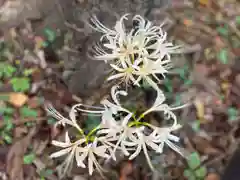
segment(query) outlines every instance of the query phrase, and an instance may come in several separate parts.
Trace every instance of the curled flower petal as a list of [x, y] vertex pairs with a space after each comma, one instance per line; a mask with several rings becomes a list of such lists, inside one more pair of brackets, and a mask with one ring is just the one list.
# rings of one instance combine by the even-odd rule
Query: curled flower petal
[[68, 147], [70, 148], [63, 149], [54, 153], [49, 156], [52, 158], [54, 158], [62, 156], [68, 154], [70, 151], [71, 153], [72, 147]]

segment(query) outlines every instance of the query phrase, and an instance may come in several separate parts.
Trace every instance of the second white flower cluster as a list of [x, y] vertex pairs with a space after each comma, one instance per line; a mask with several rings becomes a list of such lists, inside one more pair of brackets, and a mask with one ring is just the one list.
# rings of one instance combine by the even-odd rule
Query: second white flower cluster
[[[175, 108], [170, 108], [168, 105], [163, 103], [165, 101], [165, 97], [159, 89], [157, 97], [151, 108], [137, 116], [132, 112], [122, 106], [118, 100], [119, 95], [127, 96], [127, 92], [122, 90], [117, 90], [117, 86], [113, 86], [111, 92], [113, 103], [106, 99], [101, 102], [104, 107], [93, 110], [87, 110], [83, 104], [78, 104], [73, 106], [69, 114], [69, 118], [64, 117], [54, 109], [50, 107], [48, 109], [52, 116], [59, 120], [58, 123], [65, 125], [69, 125], [75, 128], [79, 133], [79, 138], [72, 143], [67, 132], [65, 138], [65, 142], [53, 141], [53, 145], [61, 147], [63, 149], [52, 154], [51, 157], [59, 157], [65, 155], [69, 155], [60, 167], [63, 171], [67, 171], [72, 165], [74, 158], [79, 166], [85, 169], [87, 161], [90, 176], [93, 172], [95, 166], [99, 172], [104, 171], [98, 162], [98, 157], [107, 159], [111, 158], [116, 160], [115, 154], [116, 150], [120, 150], [131, 160], [138, 156], [142, 150], [145, 155], [148, 163], [151, 169], [154, 169], [151, 162], [148, 152], [149, 147], [157, 153], [162, 153], [163, 151], [164, 144], [166, 144], [175, 151], [181, 154], [181, 152], [178, 147], [174, 142], [178, 142], [180, 138], [170, 133], [182, 127], [177, 122], [176, 117], [171, 111]], [[76, 113], [79, 112], [84, 112], [101, 115], [101, 123], [86, 135], [77, 122]], [[144, 121], [144, 116], [154, 111], [160, 111], [164, 113], [168, 119], [173, 121], [171, 126], [167, 127], [156, 127]]]

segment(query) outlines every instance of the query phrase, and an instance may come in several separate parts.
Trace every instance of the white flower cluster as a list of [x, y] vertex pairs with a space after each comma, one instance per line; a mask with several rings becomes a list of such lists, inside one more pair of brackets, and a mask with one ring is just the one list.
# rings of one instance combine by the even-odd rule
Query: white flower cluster
[[151, 79], [152, 75], [158, 82], [159, 80], [156, 74], [160, 74], [164, 76], [165, 72], [166, 74], [172, 66], [170, 58], [170, 54], [181, 52], [180, 46], [175, 46], [171, 43], [166, 41], [167, 33], [163, 31], [162, 26], [153, 26], [151, 22], [144, 19], [139, 15], [133, 16], [133, 22], [136, 25], [128, 32], [124, 24], [124, 20], [127, 20], [128, 13], [117, 22], [113, 30], [106, 27], [98, 21], [95, 17], [91, 19], [92, 21], [92, 28], [99, 32], [103, 33], [100, 44], [94, 47], [94, 59], [99, 60], [103, 60], [110, 63], [110, 65], [116, 73], [109, 77], [108, 80], [119, 79], [123, 81], [127, 84], [131, 83], [131, 84], [139, 86], [139, 82], [142, 80], [146, 80], [149, 84], [155, 87], [156, 84]]
[[[63, 149], [52, 154], [51, 157], [57, 157], [69, 154], [62, 166], [66, 172], [73, 162], [74, 156], [79, 167], [86, 168], [84, 161], [88, 157], [88, 164], [89, 174], [91, 175], [95, 166], [100, 172], [103, 170], [96, 159], [100, 157], [108, 159], [109, 158], [116, 159], [115, 154], [117, 149], [121, 150], [131, 160], [138, 156], [141, 151], [143, 151], [145, 155], [150, 168], [153, 169], [148, 153], [149, 148], [158, 153], [162, 153], [163, 151], [164, 144], [166, 144], [175, 151], [181, 154], [181, 152], [178, 147], [172, 142], [178, 142], [180, 138], [170, 133], [178, 129], [182, 126], [177, 123], [176, 117], [171, 111], [177, 108], [170, 108], [167, 104], [163, 104], [165, 97], [162, 92], [158, 89], [158, 95], [154, 103], [151, 108], [144, 112], [138, 117], [133, 113], [121, 105], [118, 99], [118, 95], [126, 96], [128, 92], [121, 90], [117, 90], [117, 86], [113, 86], [111, 90], [111, 95], [113, 103], [106, 99], [100, 103], [104, 106], [98, 110], [87, 110], [83, 104], [78, 104], [73, 106], [69, 114], [69, 118], [64, 117], [54, 109], [48, 106], [48, 110], [52, 116], [59, 120], [58, 123], [65, 125], [69, 125], [76, 128], [79, 133], [80, 137], [79, 139], [72, 143], [67, 133], [66, 132], [65, 142], [53, 141], [53, 145], [61, 147]], [[89, 133], [86, 136], [83, 131], [79, 126], [76, 119], [76, 112], [78, 111], [101, 115], [101, 123]], [[162, 111], [168, 119], [172, 119], [173, 121], [172, 125], [168, 127], [156, 127], [144, 121], [144, 116], [154, 111]], [[151, 129], [151, 132], [147, 134], [145, 128]]]
[[[144, 112], [139, 113], [135, 113], [122, 106], [119, 101], [119, 96], [127, 96], [127, 91], [119, 90], [117, 85], [111, 88], [111, 94], [112, 102], [106, 99], [101, 102], [102, 107], [93, 107], [89, 111], [89, 106], [82, 104], [78, 104], [73, 106], [69, 114], [69, 118], [65, 118], [52, 107], [48, 107], [48, 111], [54, 117], [59, 120], [58, 123], [74, 127], [79, 133], [78, 138], [72, 143], [67, 132], [65, 138], [65, 142], [53, 141], [53, 145], [63, 148], [61, 150], [52, 154], [51, 157], [56, 158], [67, 154], [67, 157], [60, 167], [61, 174], [65, 174], [72, 165], [75, 159], [78, 166], [84, 168], [88, 166], [89, 173], [91, 176], [95, 167], [101, 173], [103, 170], [99, 163], [99, 158], [116, 160], [115, 154], [116, 150], [120, 150], [131, 160], [137, 157], [141, 151], [145, 154], [148, 163], [151, 169], [154, 169], [150, 159], [148, 151], [152, 150], [158, 153], [162, 153], [165, 144], [178, 153], [182, 154], [179, 147], [174, 143], [179, 141], [179, 137], [172, 134], [172, 131], [178, 130], [181, 126], [177, 121], [176, 117], [172, 111], [180, 107], [173, 108], [164, 103], [165, 97], [163, 93], [158, 87], [156, 81], [151, 79], [154, 78], [159, 81], [156, 74], [160, 74], [164, 75], [171, 67], [170, 54], [177, 52], [180, 47], [174, 47], [171, 43], [165, 42], [167, 34], [162, 30], [161, 26], [152, 26], [151, 22], [144, 20], [139, 14], [132, 19], [136, 24], [133, 29], [127, 32], [123, 22], [128, 17], [125, 14], [116, 24], [114, 30], [109, 29], [102, 24], [95, 18], [92, 19], [92, 28], [105, 34], [101, 38], [102, 46], [95, 46], [95, 59], [108, 61], [116, 73], [108, 78], [109, 80], [122, 78], [127, 84], [138, 85], [141, 80], [145, 80], [158, 92], [155, 101], [151, 107]], [[101, 123], [86, 135], [77, 122], [76, 113], [79, 112], [101, 116]], [[146, 115], [155, 111], [163, 112], [166, 118], [172, 120], [172, 125], [167, 127], [157, 127], [149, 123], [144, 120]]]

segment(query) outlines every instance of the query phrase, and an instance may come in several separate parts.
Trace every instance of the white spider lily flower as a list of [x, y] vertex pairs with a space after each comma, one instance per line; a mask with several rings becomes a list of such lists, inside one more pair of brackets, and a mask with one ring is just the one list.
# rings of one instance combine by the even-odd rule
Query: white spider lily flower
[[156, 88], [157, 94], [157, 96], [154, 103], [153, 104], [151, 108], [150, 108], [141, 115], [141, 117], [143, 117], [147, 114], [154, 111], [162, 111], [168, 120], [169, 119], [173, 119], [175, 124], [177, 122], [177, 118], [175, 114], [171, 111], [183, 108], [187, 106], [189, 106], [189, 104], [185, 104], [181, 106], [175, 107], [170, 107], [169, 105], [165, 104], [162, 103], [166, 100], [166, 98], [162, 91], [158, 88]]
[[104, 34], [103, 37], [106, 35], [109, 36], [114, 37], [118, 35], [123, 36], [125, 35], [125, 28], [123, 22], [123, 20], [127, 20], [127, 18], [128, 14], [123, 15], [120, 19], [120, 20], [117, 21], [115, 25], [114, 30], [108, 28], [99, 21], [96, 16], [92, 16], [94, 17], [90, 18], [91, 24], [88, 24], [91, 28], [95, 30]]
[[[127, 92], [122, 90], [117, 90], [118, 86], [113, 86], [111, 89], [111, 96], [114, 103], [113, 103], [106, 99], [101, 102], [104, 106], [105, 107], [105, 111], [102, 115], [102, 121], [100, 125], [101, 130], [98, 131], [99, 134], [107, 134], [106, 137], [109, 137], [116, 138], [119, 133], [123, 132], [129, 121], [132, 117], [133, 115], [133, 113], [123, 107], [122, 106], [119, 101], [118, 99], [118, 95], [120, 95], [127, 96]], [[120, 120], [118, 121], [116, 121], [113, 117], [113, 115], [118, 115], [120, 116]], [[122, 115], [118, 114], [119, 112], [124, 112], [125, 114], [126, 115]]]
[[47, 112], [51, 115], [58, 120], [57, 124], [61, 124], [65, 126], [65, 124], [67, 124], [74, 127], [80, 131], [82, 131], [82, 130], [77, 123], [76, 116], [76, 107], [79, 106], [78, 104], [76, 105], [74, 105], [71, 109], [69, 113], [69, 119], [64, 117], [54, 108], [50, 105], [47, 105], [46, 108]]
[[135, 71], [136, 71], [133, 66], [130, 65], [130, 66], [123, 68], [116, 66], [118, 65], [110, 64], [111, 67], [119, 73], [117, 73], [111, 76], [109, 76], [107, 80], [110, 81], [110, 80], [119, 79], [124, 82], [125, 82], [126, 85], [131, 84], [135, 84], [139, 86], [140, 86], [138, 82], [135, 81], [137, 81], [134, 76], [135, 75]]
[[[126, 62], [130, 62], [129, 57], [133, 58], [134, 54], [140, 54], [138, 53], [144, 54], [148, 52], [145, 50], [145, 46], [148, 42], [148, 39], [143, 38], [143, 37], [136, 33], [134, 33], [135, 30], [133, 29], [128, 33], [125, 28], [124, 23], [123, 21], [129, 19], [127, 18], [128, 14], [125, 14], [125, 15], [121, 17], [119, 21], [117, 21], [115, 26], [115, 30], [111, 30], [107, 33], [99, 29], [98, 31], [102, 32], [104, 34], [101, 39], [105, 38], [107, 42], [102, 45], [105, 47], [103, 48], [99, 47], [101, 46], [95, 46], [96, 54], [94, 57], [98, 60], [117, 60], [117, 64], [122, 64]], [[104, 48], [105, 48], [107, 48], [109, 52], [108, 54], [105, 49]]]
[[101, 157], [105, 159], [107, 159], [111, 156], [106, 152], [108, 148], [108, 146], [104, 145], [97, 146], [99, 145], [97, 145], [98, 141], [98, 140], [96, 137], [93, 142], [84, 147], [78, 147], [76, 151], [77, 151], [77, 156], [76, 158], [78, 166], [83, 167], [81, 168], [86, 168], [85, 164], [83, 162], [87, 157], [88, 159], [88, 166], [89, 174], [92, 175], [94, 169], [94, 165], [100, 173], [104, 170], [103, 169], [98, 162], [97, 158], [95, 156]]
[[[105, 38], [107, 42], [102, 45], [109, 50], [108, 54], [104, 49], [100, 47], [96, 47], [96, 54], [95, 58], [99, 60], [112, 60], [116, 59], [122, 61], [126, 60], [130, 56], [137, 54], [140, 56], [148, 55], [148, 50], [152, 50], [156, 53], [153, 54], [158, 54], [159, 52], [164, 53], [160, 56], [164, 56], [171, 53], [174, 49], [178, 49], [178, 47], [174, 48], [174, 46], [168, 43], [165, 43], [167, 34], [162, 30], [162, 25], [158, 26], [153, 26], [151, 22], [143, 19], [140, 15], [133, 16], [133, 20], [139, 24], [135, 27], [133, 27], [128, 33], [124, 25], [124, 20], [127, 20], [128, 13], [120, 18], [116, 23], [114, 30], [112, 30], [106, 27], [101, 23], [95, 17], [91, 19], [94, 24], [90, 27], [104, 34], [101, 39]], [[164, 49], [159, 49], [162, 47]]]
[[181, 52], [180, 47], [182, 46], [175, 46], [171, 43], [168, 43], [166, 42], [167, 38], [167, 32], [164, 32], [162, 28], [162, 27], [164, 23], [163, 23], [159, 26], [153, 26], [151, 22], [138, 15], [137, 15], [132, 19], [138, 22], [138, 35], [142, 37], [142, 39], [146, 39], [147, 40], [145, 44], [145, 49], [148, 53], [150, 49], [152, 52], [147, 55], [142, 57], [146, 57], [150, 59], [163, 59], [166, 55], [167, 57], [167, 59], [170, 60], [170, 54], [176, 53], [177, 50], [179, 50], [178, 53], [180, 53]]
[[[94, 114], [98, 114], [102, 116], [103, 114], [109, 116], [110, 114], [109, 115], [110, 111], [112, 114], [117, 114], [119, 111], [128, 113], [128, 114], [132, 113], [130, 111], [121, 106], [121, 105], [118, 99], [118, 95], [127, 96], [128, 93], [126, 91], [122, 90], [117, 91], [118, 87], [116, 85], [111, 88], [111, 97], [113, 101], [113, 102], [108, 101], [110, 100], [105, 99], [101, 101], [101, 105], [102, 103], [103, 107], [98, 107], [90, 106], [82, 104], [78, 104], [74, 106], [74, 108], [82, 112]], [[83, 107], [88, 107], [96, 109], [99, 109], [97, 110], [91, 110], [80, 108]]]
[[96, 54], [94, 57], [98, 60], [105, 60], [103, 61], [110, 60], [118, 59], [122, 60], [127, 56], [132, 53], [133, 48], [130, 42], [131, 40], [131, 35], [127, 35], [123, 21], [123, 20], [127, 20], [127, 15], [129, 14], [126, 14], [119, 19], [116, 23], [114, 30], [110, 30], [97, 20], [97, 18], [95, 17], [91, 19], [93, 25], [91, 27], [97, 31], [98, 31], [105, 34], [101, 37], [101, 41], [103, 38], [107, 39], [108, 43], [104, 44], [103, 45], [103, 46], [113, 52], [107, 53], [104, 49], [98, 46], [95, 46]]
[[113, 112], [109, 109], [106, 108], [106, 109], [102, 114], [100, 127], [103, 128], [111, 128], [116, 127], [120, 124], [113, 118]]
[[[122, 33], [120, 33], [124, 35], [121, 35], [117, 38], [119, 39], [112, 39], [112, 37], [105, 36], [108, 38], [108, 44], [103, 44], [104, 48], [107, 48], [110, 53], [107, 53], [102, 49], [105, 54], [102, 53], [94, 57], [98, 60], [118, 60], [119, 64], [123, 63], [128, 61], [129, 56], [131, 56], [140, 52], [141, 52], [141, 49], [136, 47], [141, 43], [135, 40], [139, 40], [138, 39], [133, 37], [132, 33], [126, 35]], [[97, 47], [101, 49], [99, 46]]]
[[76, 149], [78, 145], [83, 144], [85, 141], [85, 139], [81, 139], [73, 143], [71, 143], [68, 133], [67, 131], [65, 134], [65, 142], [58, 141], [54, 140], [52, 142], [53, 145], [58, 147], [65, 148], [61, 150], [50, 155], [51, 158], [54, 158], [62, 156], [69, 153], [70, 152], [71, 152]]
[[[128, 138], [128, 137], [132, 132], [134, 129], [128, 127], [128, 123], [130, 119], [132, 116], [132, 114], [128, 114], [127, 116], [123, 117], [123, 119], [119, 121], [111, 120], [111, 116], [110, 119], [105, 119], [100, 125], [101, 129], [99, 131], [98, 129], [97, 135], [99, 135], [100, 136], [102, 141], [101, 142], [105, 143], [110, 146], [114, 148], [112, 150], [109, 146], [109, 150], [111, 153], [111, 157], [115, 160], [116, 160], [115, 153], [117, 149], [118, 149], [122, 150], [125, 155], [127, 155], [129, 154], [126, 148], [121, 143], [124, 139]], [[113, 145], [111, 142], [112, 142], [114, 141], [117, 143]], [[111, 121], [108, 123], [103, 123], [103, 122], [107, 122], [109, 120]], [[118, 146], [121, 145], [121, 147]]]
[[138, 129], [133, 127], [128, 127], [127, 124], [122, 124], [121, 131], [122, 129], [122, 133], [118, 136], [118, 140], [114, 148], [114, 152], [116, 152], [117, 149], [119, 149], [127, 156], [131, 155], [130, 154], [127, 147], [126, 146], [125, 140], [132, 136], [132, 133], [133, 135], [136, 131]]
[[111, 111], [105, 111], [107, 112], [103, 113], [102, 120], [99, 127], [102, 128], [96, 133], [101, 134], [105, 134], [105, 137], [110, 138], [108, 137], [115, 138], [117, 137], [117, 134], [121, 133], [124, 129], [125, 125], [126, 126], [133, 114], [131, 113], [123, 117], [122, 118], [121, 116], [122, 120], [117, 121], [113, 118], [112, 114], [113, 115]]
[[[131, 160], [137, 157], [143, 149], [144, 154], [151, 169], [153, 170], [154, 168], [151, 162], [150, 158], [148, 154], [147, 146], [151, 147], [154, 150], [156, 150], [158, 147], [157, 143], [153, 142], [152, 136], [146, 136], [143, 132], [145, 127], [138, 127], [140, 128], [135, 128], [135, 131], [132, 131], [132, 133], [128, 135], [128, 139], [124, 139], [121, 143], [123, 148], [125, 146], [131, 147], [135, 147], [135, 152], [130, 155], [129, 158], [129, 160]], [[127, 154], [129, 155], [129, 153]]]
[[88, 23], [89, 26], [96, 31], [103, 33], [106, 35], [113, 36], [114, 36], [118, 33], [114, 30], [112, 30], [103, 25], [97, 18], [98, 17], [94, 16], [90, 19], [91, 24]]
[[[137, 23], [137, 25], [133, 25], [132, 29], [127, 30], [124, 25], [124, 20], [127, 20], [128, 13], [117, 21], [115, 26], [113, 30], [106, 27], [97, 20], [96, 17], [91, 20], [96, 24], [92, 28], [104, 34], [101, 39], [102, 40], [102, 47], [100, 44], [95, 46], [94, 45], [95, 53], [94, 59], [99, 60], [103, 60], [106, 62], [111, 60], [110, 66], [112, 67], [115, 73], [106, 80], [112, 80], [119, 79], [125, 81], [126, 85], [131, 84], [129, 83], [139, 86], [139, 82], [143, 79], [149, 79], [152, 75], [159, 83], [159, 80], [155, 74], [162, 74], [164, 77], [164, 74], [169, 72], [169, 70], [172, 66], [170, 62], [170, 55], [176, 53], [180, 53], [181, 51], [180, 46], [175, 46], [171, 43], [167, 41], [167, 33], [162, 29], [162, 25], [158, 26], [153, 26], [151, 22], [145, 19], [139, 15], [134, 16], [132, 20]], [[155, 87], [156, 82], [153, 82]]]
[[147, 35], [154, 35], [158, 34], [162, 35], [163, 31], [162, 30], [162, 26], [163, 24], [159, 26], [152, 26], [152, 23], [150, 21], [146, 20], [142, 17], [139, 15], [135, 15], [133, 18], [133, 20], [138, 22], [138, 27], [140, 31], [145, 33]]
[[107, 159], [111, 157], [110, 156], [106, 151], [107, 151], [109, 147], [107, 144], [101, 145], [98, 146], [98, 140], [96, 137], [92, 143], [87, 144], [87, 140], [85, 138], [75, 141], [77, 142], [71, 143], [71, 142], [67, 132], [66, 133], [65, 138], [65, 142], [56, 141], [52, 141], [52, 144], [59, 147], [63, 148], [63, 149], [54, 153], [50, 155], [51, 158], [55, 158], [60, 157], [64, 155], [68, 155], [67, 156], [65, 160], [58, 168], [61, 172], [62, 176], [63, 175], [72, 167], [74, 156], [77, 163], [77, 165], [83, 168], [87, 168], [84, 162], [87, 157], [88, 161], [88, 164], [89, 174], [92, 175], [95, 166], [100, 173], [104, 170], [103, 169], [99, 164], [96, 157], [94, 156], [96, 155], [99, 157]]
[[79, 145], [83, 144], [85, 141], [85, 139], [81, 139], [73, 143], [71, 143], [68, 133], [69, 132], [66, 132], [65, 137], [65, 142], [62, 142], [54, 140], [52, 142], [53, 145], [59, 147], [63, 148], [63, 149], [51, 154], [50, 157], [53, 158], [61, 157], [62, 156], [67, 155], [67, 156], [63, 163], [57, 168], [60, 175], [60, 176], [64, 176], [67, 172], [68, 170], [72, 168], [73, 162], [74, 157], [77, 158], [77, 151], [76, 151]]
[[164, 96], [163, 92], [158, 88], [155, 88], [155, 89], [157, 92], [157, 96], [154, 103], [153, 104], [151, 108], [150, 108], [141, 115], [141, 117], [143, 117], [147, 114], [154, 111], [162, 111], [168, 120], [169, 119], [173, 119], [175, 124], [177, 122], [177, 118], [175, 114], [171, 111], [179, 109], [186, 107], [190, 105], [189, 103], [180, 106], [174, 107], [170, 107], [169, 105], [165, 104], [162, 103], [166, 100], [165, 94]]
[[167, 33], [165, 31], [165, 33], [161, 38], [157, 39], [157, 41], [153, 44], [149, 46], [148, 45], [148, 49], [150, 49], [154, 50], [149, 56], [149, 58], [156, 59], [164, 59], [162, 58], [166, 57], [168, 61], [169, 60], [171, 59], [171, 54], [177, 54], [182, 52], [182, 46], [175, 46], [171, 43], [168, 42], [164, 43], [165, 42], [167, 37]]
[[[111, 97], [113, 101], [113, 103], [106, 99], [102, 100], [101, 103], [104, 106], [100, 108], [100, 107], [89, 106], [82, 104], [78, 104], [74, 106], [76, 109], [82, 112], [96, 114], [102, 115], [103, 114], [107, 115], [110, 112], [112, 112], [112, 114], [117, 114], [117, 112], [122, 111], [122, 112], [131, 113], [131, 112], [126, 109], [122, 107], [118, 99], [118, 95], [127, 96], [127, 92], [122, 90], [117, 91], [118, 86], [113, 86], [111, 89]], [[90, 107], [96, 109], [100, 109], [98, 110], [90, 110], [81, 108], [81, 106], [84, 107]]]
[[182, 46], [175, 46], [171, 43], [165, 41], [167, 41], [167, 32], [164, 32], [162, 28], [162, 26], [165, 24], [163, 23], [159, 26], [152, 26], [152, 23], [149, 21], [147, 21], [140, 16], [138, 15], [136, 15], [133, 19], [138, 21], [138, 27], [140, 31], [145, 33], [145, 35], [152, 36], [154, 37], [155, 42], [154, 41], [150, 41], [155, 43], [153, 43], [146, 47], [146, 49], [150, 50], [148, 49], [154, 50], [153, 52], [149, 54], [148, 58], [153, 59], [163, 59], [166, 55], [168, 61], [169, 59], [170, 61], [170, 54], [182, 53]]
[[[74, 106], [77, 110], [88, 113], [93, 114], [98, 114], [101, 116], [102, 120], [99, 126], [99, 129], [101, 129], [105, 132], [109, 130], [106, 129], [115, 129], [115, 130], [119, 127], [121, 127], [121, 124], [126, 124], [131, 117], [132, 117], [133, 113], [123, 107], [122, 106], [119, 101], [118, 97], [119, 95], [126, 96], [127, 96], [127, 92], [122, 90], [117, 90], [118, 88], [118, 86], [113, 86], [111, 89], [111, 97], [113, 101], [113, 102], [108, 101], [110, 100], [104, 99], [105, 100], [101, 101], [102, 106], [103, 104], [103, 108], [91, 107], [100, 110], [89, 110], [81, 108], [81, 106], [84, 107], [88, 107], [87, 105], [79, 104], [78, 104]], [[123, 112], [125, 113], [124, 117], [120, 117], [122, 118], [122, 121], [117, 122], [113, 117], [113, 115], [118, 115], [119, 112]]]
[[[119, 107], [114, 104], [113, 103], [114, 107], [112, 110], [108, 109], [104, 112], [102, 117], [102, 121], [99, 126], [99, 130], [97, 131], [97, 135], [101, 137], [99, 138], [103, 144], [105, 143], [110, 146], [114, 148], [113, 149], [109, 148], [109, 152], [110, 151], [112, 155], [111, 155], [114, 160], [116, 159], [115, 154], [116, 150], [118, 149], [122, 150], [125, 155], [129, 154], [126, 147], [125, 147], [120, 143], [136, 130], [135, 129], [135, 128], [128, 127], [129, 120], [132, 118], [133, 114], [127, 110], [122, 108], [121, 106]], [[120, 120], [116, 121], [113, 117], [114, 114], [120, 110], [120, 111], [124, 110], [122, 111], [129, 113], [124, 116], [120, 116]], [[112, 142], [114, 141], [116, 142], [113, 146]], [[115, 99], [115, 102], [119, 101]], [[107, 105], [112, 105], [109, 101], [110, 104]], [[119, 105], [121, 104], [117, 103], [115, 103]], [[118, 146], [120, 145], [121, 147]]]
[[[118, 139], [117, 135], [116, 138], [107, 137], [107, 136], [100, 134], [102, 133], [97, 133], [98, 137], [98, 141], [102, 143], [105, 147], [106, 146], [108, 151], [110, 155], [107, 159], [106, 157], [107, 160], [111, 158], [115, 161], [116, 161], [116, 156], [114, 150], [115, 145], [114, 142], [116, 142]], [[104, 132], [103, 134], [105, 134]]]
[[126, 96], [129, 94], [126, 91], [122, 90], [116, 90], [118, 89], [118, 85], [117, 87], [116, 85], [111, 88], [111, 97], [114, 103], [113, 103], [106, 99], [102, 101], [101, 102], [102, 105], [104, 105], [104, 107], [109, 109], [113, 114], [117, 114], [117, 112], [125, 112], [129, 114], [133, 114], [130, 111], [121, 106], [120, 101], [119, 103], [118, 95]]
[[[143, 79], [147, 81], [151, 86], [155, 87], [157, 85], [153, 85], [152, 83], [156, 84], [155, 82], [150, 80], [152, 78], [149, 76], [153, 76], [159, 83], [160, 81], [156, 75], [157, 74], [161, 74], [165, 79], [165, 74], [169, 72], [169, 70], [172, 66], [171, 67], [171, 62], [168, 60], [164, 60], [160, 59], [156, 61], [150, 60], [151, 59], [142, 58], [142, 60], [136, 61], [134, 65], [133, 66], [135, 70], [134, 73], [136, 77], [137, 75], [137, 79], [134, 83], [134, 85], [139, 84], [139, 82]], [[140, 67], [139, 64], [142, 63], [142, 64]]]
[[163, 94], [162, 90], [161, 90], [157, 87], [156, 86], [157, 90], [156, 88], [157, 92], [157, 96], [154, 103], [153, 103], [152, 107], [148, 109], [148, 110], [143, 113], [143, 117], [144, 116], [149, 113], [153, 111], [160, 111], [164, 109], [164, 108], [166, 109], [165, 107], [169, 105], [163, 104], [163, 103], [166, 99], [165, 95]]
[[172, 131], [175, 131], [183, 127], [175, 122], [174, 123], [171, 127], [163, 127], [163, 128], [152, 126], [150, 127], [154, 130], [153, 131], [150, 135], [152, 137], [152, 141], [155, 143], [159, 143], [159, 145], [158, 147], [154, 149], [157, 153], [162, 153], [165, 144], [169, 146], [170, 148], [178, 153], [183, 156], [183, 152], [181, 152], [180, 147], [179, 147], [172, 142], [179, 142], [180, 138], [172, 134], [171, 135]]
[[152, 76], [158, 81], [156, 82], [160, 82], [159, 78], [155, 75], [157, 74], [161, 74], [165, 79], [165, 74], [169, 72], [169, 68], [170, 70], [172, 68], [171, 61], [167, 59], [159, 59], [155, 61], [148, 59], [145, 56], [144, 58], [140, 58], [136, 60], [135, 60], [134, 64], [130, 64], [123, 66], [125, 67], [120, 67], [114, 64], [110, 64], [110, 65], [116, 72], [116, 74], [110, 76], [107, 80], [109, 81], [115, 79], [120, 79], [128, 85], [129, 84], [133, 84], [139, 86], [140, 86], [139, 82], [144, 79], [148, 82], [151, 81], [149, 84], [154, 87], [157, 86], [152, 84], [152, 83], [157, 84], [153, 81], [149, 80], [151, 75]]
[[[160, 48], [162, 52], [158, 52], [158, 53], [155, 52], [150, 55], [149, 58], [154, 58], [154, 56], [157, 60], [157, 58], [161, 59], [165, 59], [167, 61], [171, 61], [171, 55], [175, 53], [176, 54], [178, 53], [177, 49], [176, 51], [177, 47], [173, 47], [171, 51], [170, 48], [163, 49], [166, 47], [163, 48], [163, 47]], [[169, 67], [172, 68], [172, 66]]]

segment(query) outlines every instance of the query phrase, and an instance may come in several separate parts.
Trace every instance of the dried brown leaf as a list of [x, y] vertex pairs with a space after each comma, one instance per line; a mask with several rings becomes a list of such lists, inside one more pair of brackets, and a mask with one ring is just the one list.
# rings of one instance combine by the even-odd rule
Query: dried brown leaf
[[22, 93], [10, 93], [9, 96], [9, 103], [16, 107], [21, 107], [27, 102], [28, 98], [29, 97]]
[[214, 147], [211, 142], [200, 137], [196, 136], [193, 139], [194, 144], [195, 142], [196, 148], [199, 152], [201, 152], [207, 155], [212, 155], [221, 154], [221, 151]]
[[32, 137], [34, 136], [36, 132], [36, 128], [35, 127], [31, 129], [31, 130], [27, 136], [16, 142], [12, 145], [8, 153], [6, 160], [7, 167], [7, 171], [9, 178], [9, 180], [24, 180], [23, 169], [23, 158], [28, 146], [30, 145]]
[[211, 173], [207, 175], [205, 179], [206, 180], [220, 180], [220, 176], [218, 174], [214, 173]]

